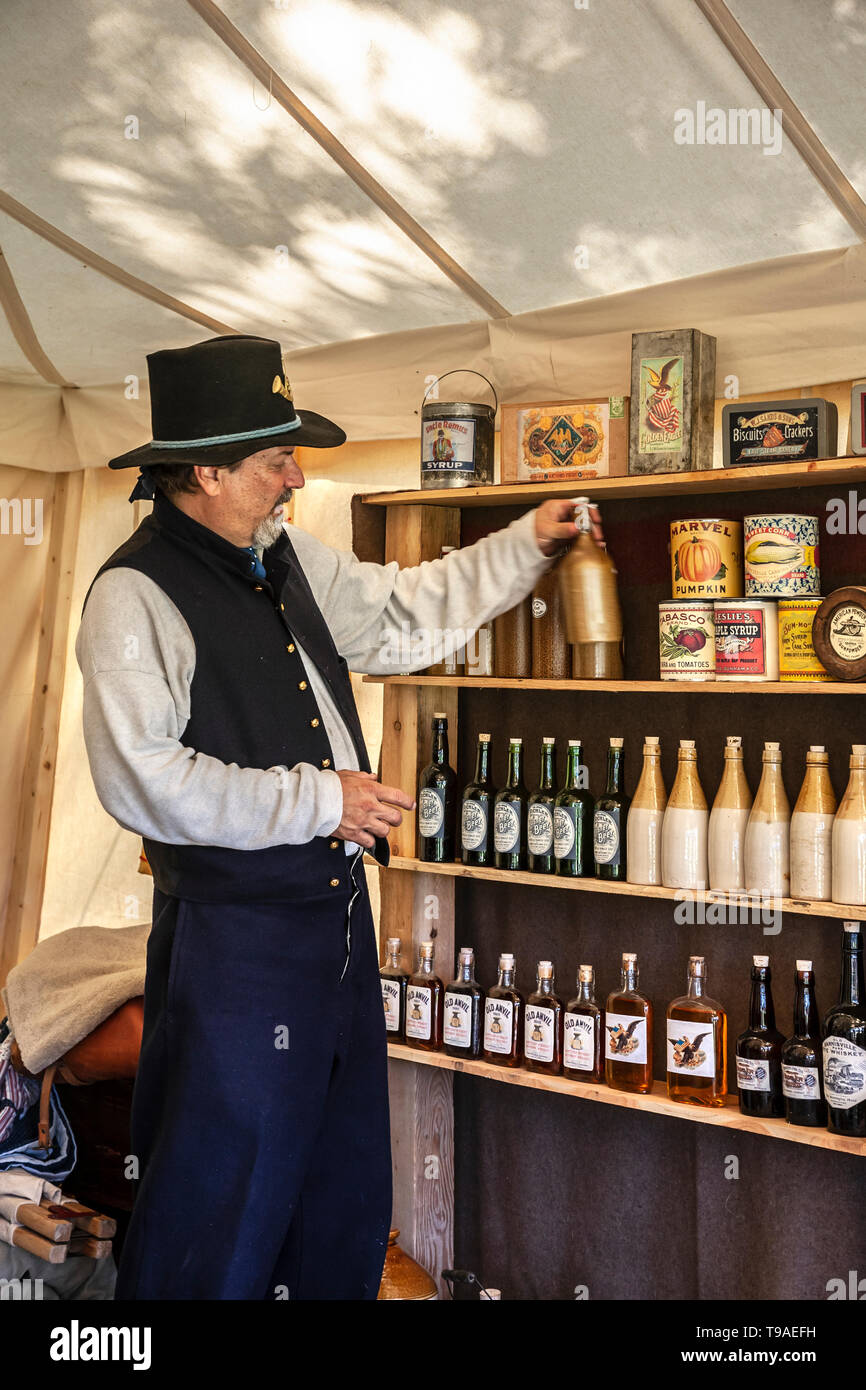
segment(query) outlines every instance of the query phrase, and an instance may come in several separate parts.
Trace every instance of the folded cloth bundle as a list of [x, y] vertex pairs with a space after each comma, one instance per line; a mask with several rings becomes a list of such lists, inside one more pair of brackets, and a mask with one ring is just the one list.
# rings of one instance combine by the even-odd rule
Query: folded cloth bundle
[[149, 923], [122, 928], [82, 927], [70, 929], [40, 941], [29, 955], [10, 971], [2, 996], [23, 1064], [34, 1075], [53, 1065], [129, 999], [143, 995]]
[[11, 1065], [12, 1036], [6, 1019], [0, 1019], [0, 1177], [8, 1170], [24, 1170], [38, 1178], [63, 1180], [71, 1173], [77, 1158], [75, 1141], [67, 1118], [55, 1090], [51, 1091], [48, 1113], [48, 1148], [38, 1142], [39, 1111], [41, 1086], [39, 1082], [19, 1075]]

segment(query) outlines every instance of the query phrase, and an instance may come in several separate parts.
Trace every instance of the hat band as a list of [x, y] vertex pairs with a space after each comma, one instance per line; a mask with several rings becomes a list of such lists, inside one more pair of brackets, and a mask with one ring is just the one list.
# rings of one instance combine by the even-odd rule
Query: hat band
[[192, 439], [169, 441], [153, 440], [150, 447], [158, 449], [176, 449], [217, 445], [244, 441], [250, 439], [263, 438], [280, 434], [299, 428], [302, 423], [300, 416], [296, 416], [294, 420], [281, 424], [257, 430]]

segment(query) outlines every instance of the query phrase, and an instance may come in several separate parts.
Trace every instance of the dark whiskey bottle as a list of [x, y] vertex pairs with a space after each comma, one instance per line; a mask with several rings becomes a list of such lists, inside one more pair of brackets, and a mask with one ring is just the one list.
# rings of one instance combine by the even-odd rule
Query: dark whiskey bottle
[[866, 994], [864, 990], [863, 939], [860, 922], [845, 922], [843, 926], [842, 967], [839, 1003], [829, 1010], [823, 1025], [823, 1078], [828, 1111], [828, 1128], [833, 1133], [859, 1138], [866, 1137]]
[[827, 1123], [827, 1109], [823, 1091], [821, 1029], [811, 960], [797, 960], [796, 965], [793, 1034], [783, 1045], [781, 1053], [782, 1087], [788, 1124], [815, 1127], [825, 1127]]
[[625, 882], [627, 878], [626, 847], [626, 828], [629, 799], [624, 793], [624, 762], [623, 739], [611, 737], [609, 746], [607, 764], [607, 782], [605, 790], [596, 801], [593, 822], [593, 846], [596, 877], [604, 880]]
[[417, 814], [418, 836], [418, 857], [421, 861], [440, 863], [453, 861], [455, 856], [456, 774], [449, 764], [448, 733], [447, 715], [435, 712], [432, 721], [432, 761], [425, 767], [420, 777]]
[[400, 938], [387, 938], [387, 961], [385, 966], [380, 969], [380, 981], [384, 1010], [387, 1041], [403, 1041], [405, 1037], [406, 993], [409, 974], [400, 966], [401, 943]]
[[423, 1050], [431, 1051], [441, 1049], [443, 1036], [444, 987], [441, 980], [434, 972], [434, 946], [432, 941], [425, 941], [420, 944], [420, 958], [418, 971], [409, 977], [407, 984], [406, 1011], [406, 1041], [408, 1045]]
[[572, 877], [594, 876], [595, 868], [593, 853], [593, 831], [594, 799], [585, 782], [585, 773], [581, 761], [581, 745], [579, 740], [569, 739], [568, 744], [568, 759], [565, 784], [554, 801], [554, 852], [556, 873], [561, 876]]
[[463, 791], [461, 807], [461, 856], [463, 864], [477, 866], [492, 866], [494, 857], [492, 815], [495, 793], [490, 777], [491, 736], [487, 732], [479, 735], [474, 779]]
[[785, 1038], [776, 1028], [771, 985], [771, 973], [768, 955], [754, 955], [751, 973], [751, 988], [748, 1029], [737, 1038], [736, 1049], [737, 1083], [739, 1094], [739, 1106], [742, 1113], [763, 1118], [784, 1115], [784, 1107], [781, 1083], [781, 1049]]
[[604, 1082], [603, 1033], [603, 1011], [595, 1002], [594, 970], [591, 965], [582, 964], [579, 969], [577, 983], [578, 995], [567, 1004], [563, 1019], [564, 1028], [563, 1061], [564, 1072], [571, 1080], [599, 1083]]
[[527, 838], [528, 866], [530, 871], [543, 874], [554, 874], [556, 866], [554, 854], [554, 811], [557, 793], [555, 763], [555, 738], [545, 736], [542, 740], [541, 761], [539, 786], [529, 797], [527, 815]]
[[527, 997], [524, 1010], [524, 1066], [531, 1071], [555, 1075], [562, 1071], [563, 1025], [563, 1006], [555, 991], [554, 967], [551, 961], [538, 961], [536, 990]]
[[515, 959], [513, 954], [506, 953], [499, 956], [499, 972], [497, 984], [488, 989], [485, 1000], [484, 1011], [483, 1055], [485, 1060], [513, 1068], [519, 1067], [522, 1056], [523, 1022], [523, 997], [515, 987]]
[[522, 870], [526, 868], [526, 850], [527, 790], [522, 779], [522, 738], [512, 738], [509, 742], [508, 773], [505, 787], [496, 794], [494, 810], [494, 834], [495, 868], [508, 870]]
[[464, 946], [459, 952], [457, 977], [445, 990], [443, 1032], [444, 1050], [448, 1055], [466, 1058], [479, 1058], [481, 1053], [483, 1025], [484, 992], [474, 976], [474, 950]]
[[605, 1078], [607, 1085], [614, 1089], [645, 1094], [653, 1089], [653, 1010], [651, 1002], [638, 991], [639, 975], [637, 955], [625, 952], [622, 957], [621, 988], [608, 996], [605, 1013]]

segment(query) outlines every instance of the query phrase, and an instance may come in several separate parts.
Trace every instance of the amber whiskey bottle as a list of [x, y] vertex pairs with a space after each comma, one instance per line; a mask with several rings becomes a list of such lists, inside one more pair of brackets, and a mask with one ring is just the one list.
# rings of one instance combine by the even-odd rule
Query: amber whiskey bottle
[[417, 814], [418, 844], [418, 858], [425, 862], [452, 862], [455, 857], [455, 831], [457, 784], [456, 774], [449, 764], [448, 721], [445, 713], [434, 713], [432, 721], [432, 749], [431, 760], [420, 775]]
[[379, 971], [385, 1019], [385, 1024], [388, 1041], [403, 1041], [405, 1037], [406, 994], [409, 975], [400, 965], [401, 947], [401, 938], [392, 937], [387, 939], [387, 962]]
[[467, 1058], [478, 1058], [481, 1052], [483, 1020], [484, 992], [474, 976], [475, 958], [473, 948], [463, 947], [459, 950], [457, 977], [445, 990], [443, 1031], [444, 1051], [451, 1056]]
[[816, 998], [814, 974], [811, 960], [796, 960], [793, 1034], [783, 1045], [781, 1053], [782, 1085], [786, 1118], [789, 1124], [810, 1127], [825, 1127], [827, 1123], [827, 1111], [822, 1081], [822, 1055], [820, 1017]]
[[522, 1056], [523, 1020], [524, 999], [515, 986], [516, 969], [514, 954], [506, 953], [499, 956], [499, 971], [497, 984], [488, 989], [485, 1000], [484, 1013], [483, 1054], [485, 1060], [513, 1068], [520, 1067]]
[[622, 957], [621, 988], [607, 997], [605, 1016], [605, 1078], [607, 1085], [614, 1089], [642, 1094], [650, 1093], [653, 1082], [653, 1010], [651, 1002], [639, 992], [639, 973], [637, 955], [625, 952]]
[[752, 964], [749, 1027], [737, 1038], [736, 1049], [737, 1083], [739, 1095], [739, 1106], [742, 1113], [762, 1118], [782, 1116], [784, 1112], [781, 1078], [781, 1051], [784, 1037], [776, 1027], [771, 985], [771, 973], [768, 955], [754, 955]]
[[552, 961], [538, 961], [536, 990], [527, 997], [524, 1012], [524, 1067], [531, 1071], [555, 1075], [562, 1071], [563, 1029], [563, 1006], [555, 991], [554, 967]]
[[727, 1094], [727, 1017], [724, 1008], [706, 994], [706, 964], [703, 956], [690, 956], [688, 968], [687, 993], [671, 1002], [667, 1011], [667, 1085], [669, 1099], [706, 1106], [720, 1107], [725, 1105]]
[[555, 741], [554, 737], [543, 737], [542, 744], [539, 786], [529, 797], [527, 816], [527, 836], [528, 866], [530, 871], [541, 874], [555, 874], [556, 862], [554, 854], [554, 812], [557, 794]]
[[577, 983], [578, 995], [567, 1004], [564, 1015], [563, 1069], [571, 1080], [600, 1083], [604, 1081], [603, 1032], [603, 1011], [595, 1001], [594, 967], [583, 963], [579, 969]]
[[444, 988], [442, 980], [434, 974], [434, 945], [432, 941], [425, 941], [420, 944], [420, 958], [418, 971], [409, 977], [407, 984], [406, 1015], [406, 1044], [419, 1049], [431, 1051], [441, 1049], [443, 1038]]

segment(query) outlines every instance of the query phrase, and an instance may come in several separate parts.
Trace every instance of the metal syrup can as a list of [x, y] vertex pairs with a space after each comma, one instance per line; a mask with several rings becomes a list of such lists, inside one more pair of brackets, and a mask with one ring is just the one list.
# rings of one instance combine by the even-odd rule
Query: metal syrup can
[[779, 655], [780, 682], [806, 682], [830, 680], [830, 676], [821, 663], [814, 649], [812, 633], [814, 617], [823, 600], [819, 597], [784, 599], [778, 601]]
[[788, 514], [764, 514], [744, 517], [745, 592], [748, 597], [812, 597], [820, 594], [819, 543], [820, 539], [819, 517], [812, 515]]
[[[470, 369], [457, 369], [446, 373], [429, 387], [421, 408], [421, 489], [465, 487], [494, 484], [494, 424], [498, 403], [495, 387], [481, 374]], [[486, 381], [494, 396], [494, 405], [480, 403], [427, 401], [427, 395], [444, 377], [468, 371]]]
[[776, 681], [779, 677], [778, 621], [776, 604], [773, 600], [739, 599], [735, 600], [716, 600], [714, 606], [716, 661], [716, 679], [720, 681]]
[[709, 681], [715, 679], [715, 638], [713, 602], [701, 599], [663, 601], [659, 605], [660, 680]]
[[676, 599], [707, 599], [740, 597], [743, 593], [743, 561], [742, 526], [741, 521], [723, 518], [688, 518], [670, 522], [670, 546], [672, 581], [672, 596]]

